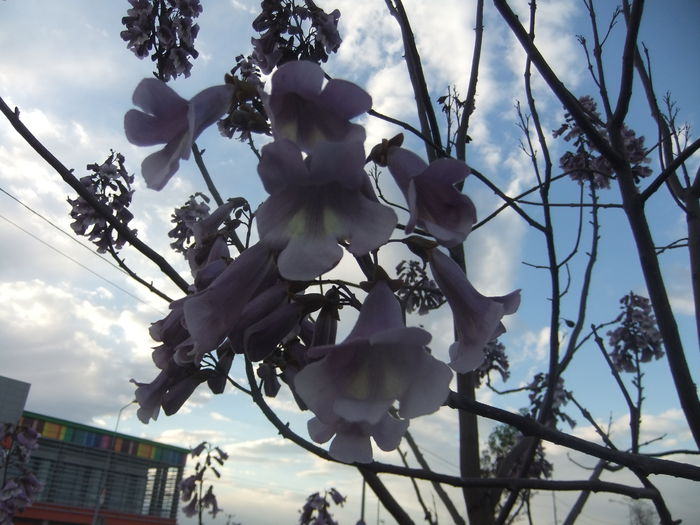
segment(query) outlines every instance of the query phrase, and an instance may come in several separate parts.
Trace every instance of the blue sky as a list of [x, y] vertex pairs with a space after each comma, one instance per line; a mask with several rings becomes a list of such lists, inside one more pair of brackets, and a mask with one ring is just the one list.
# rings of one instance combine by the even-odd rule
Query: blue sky
[[[119, 409], [133, 398], [131, 379], [148, 380], [155, 375], [147, 327], [168, 311], [166, 304], [2, 193], [0, 203], [0, 374], [32, 383], [28, 405], [29, 410], [111, 429]], [[82, 174], [86, 164], [105, 159], [111, 147], [125, 154], [129, 171], [137, 174], [133, 225], [186, 276], [188, 270], [179, 255], [168, 252], [169, 215], [193, 192], [205, 190], [192, 162], [185, 162], [169, 186], [159, 194], [146, 189], [138, 173], [141, 160], [149, 151], [128, 145], [122, 130], [123, 115], [131, 106], [131, 93], [140, 79], [151, 75], [151, 62], [134, 58], [119, 37], [127, 2], [6, 0], [0, 4], [1, 27], [0, 94], [10, 106], [19, 106], [24, 123], [68, 166]], [[204, 438], [224, 447], [232, 456], [218, 492], [225, 510], [247, 525], [293, 522], [308, 493], [334, 486], [351, 498], [338, 516], [344, 525], [358, 518], [360, 478], [352, 469], [323, 463], [285, 442], [241, 394], [229, 390], [218, 398], [199, 391], [178, 415], [142, 426], [131, 409], [124, 410], [119, 431], [191, 447]], [[485, 294], [501, 295], [522, 287], [523, 303], [518, 314], [505, 319], [509, 332], [504, 339], [514, 371], [509, 388], [528, 382], [545, 361], [543, 331], [547, 326], [547, 275], [522, 264], [543, 262], [543, 242], [510, 212], [470, 235], [466, 245], [471, 277]], [[487, 4], [485, 44], [476, 113], [473, 117], [468, 163], [513, 193], [529, 187], [535, 179], [519, 148], [514, 101], [522, 100], [522, 55], [492, 7]], [[411, 122], [415, 121], [397, 26], [380, 1], [317, 2], [328, 10], [341, 9], [340, 30], [344, 43], [325, 68], [333, 76], [352, 80], [370, 92], [377, 110]], [[650, 49], [657, 93], [671, 91], [684, 119], [694, 126], [700, 121], [696, 92], [700, 76], [692, 57], [700, 55], [700, 4], [693, 0], [649, 3], [640, 38]], [[465, 93], [473, 39], [472, 6], [457, 0], [433, 2], [406, 1], [434, 99], [452, 84]], [[196, 46], [200, 53], [190, 78], [176, 81], [172, 86], [186, 98], [221, 80], [236, 55], [249, 52], [257, 1], [232, 0], [206, 3]], [[0, 122], [0, 187], [64, 230], [70, 232], [67, 199], [74, 194], [22, 141], [6, 122]], [[590, 322], [603, 322], [617, 315], [619, 298], [631, 290], [645, 294], [624, 215], [616, 209], [601, 213], [603, 237], [589, 316]], [[538, 43], [577, 96], [594, 93], [575, 34], [590, 34], [581, 1], [539, 1]], [[266, 197], [255, 171], [255, 159], [245, 145], [223, 139], [211, 128], [200, 139], [211, 173], [224, 196], [245, 195], [254, 206]], [[578, 354], [566, 383], [603, 423], [611, 418], [620, 437], [627, 431], [623, 401], [591, 346]], [[659, 445], [673, 448], [690, 445], [664, 360], [647, 366], [645, 437], [669, 434]], [[456, 475], [455, 414], [445, 410], [413, 422], [410, 427], [437, 469]], [[676, 249], [661, 258], [694, 371], [700, 363], [694, 332], [686, 253]], [[663, 190], [650, 203], [655, 238], [663, 245], [683, 236], [684, 222]], [[617, 522], [628, 512], [619, 498], [601, 494], [586, 509], [580, 523]], [[433, 352], [446, 358], [451, 331], [448, 311], [410, 320], [433, 331]], [[661, 479], [675, 517], [689, 517], [691, 484]], [[535, 94], [547, 129], [557, 129], [564, 113], [536, 79]], [[639, 90], [628, 123], [652, 145], [655, 135]], [[134, 251], [124, 250], [125, 259], [142, 275], [177, 296], [177, 291]], [[494, 196], [475, 179], [465, 185], [483, 218], [498, 204]], [[307, 415], [297, 413], [288, 394], [271, 403], [304, 436]], [[557, 212], [562, 253], [571, 245], [576, 213], [567, 209]], [[561, 450], [550, 449], [558, 477], [581, 479], [588, 474], [572, 465]], [[362, 119], [368, 130], [368, 147], [399, 131], [382, 121]], [[583, 262], [580, 258], [572, 262], [573, 289], [564, 304], [563, 317], [574, 317], [575, 293]], [[499, 398], [482, 389], [480, 399], [514, 410], [526, 404], [524, 396]], [[548, 494], [534, 503], [541, 523], [552, 523], [552, 499]], [[420, 520], [408, 486], [399, 480], [386, 480]], [[572, 411], [579, 423], [573, 433], [593, 438], [592, 428]], [[556, 191], [561, 203], [578, 189], [569, 182]], [[619, 26], [607, 44], [613, 57], [621, 42]], [[559, 519], [573, 496], [556, 494]], [[34, 236], [91, 269], [102, 279], [38, 241]], [[565, 151], [563, 142], [551, 142], [555, 159]], [[338, 273], [353, 276], [352, 263], [343, 261]], [[525, 19], [527, 2], [512, 2]], [[610, 61], [609, 78], [616, 79], [617, 61]], [[600, 2], [603, 22], [612, 3]], [[396, 455], [380, 453], [380, 460], [398, 462]], [[368, 515], [374, 517], [376, 500], [370, 498]], [[617, 202], [614, 189], [602, 199]], [[396, 248], [391, 256], [407, 257]]]

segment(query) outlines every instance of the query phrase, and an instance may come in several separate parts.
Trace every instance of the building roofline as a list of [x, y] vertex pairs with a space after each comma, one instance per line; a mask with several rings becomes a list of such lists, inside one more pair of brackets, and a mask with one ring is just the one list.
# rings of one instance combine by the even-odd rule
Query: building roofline
[[147, 439], [135, 436], [112, 431], [104, 428], [96, 427], [75, 422], [30, 411], [24, 410], [23, 414], [30, 418], [38, 419], [42, 419], [48, 422], [71, 426], [71, 427], [115, 437], [132, 440], [137, 442], [172, 450], [183, 453], [189, 454], [190, 449]]

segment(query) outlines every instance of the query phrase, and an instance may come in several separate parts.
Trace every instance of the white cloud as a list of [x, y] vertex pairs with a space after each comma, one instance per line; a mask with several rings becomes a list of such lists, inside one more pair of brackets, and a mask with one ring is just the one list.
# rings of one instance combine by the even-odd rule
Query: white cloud
[[[116, 411], [113, 405], [123, 404], [133, 398], [133, 385], [129, 384], [129, 378], [145, 373], [149, 360], [133, 334], [127, 335], [125, 328], [130, 324], [140, 333], [146, 332], [143, 320], [139, 321], [132, 315], [114, 309], [114, 305], [88, 303], [89, 297], [82, 297], [66, 286], [51, 285], [38, 280], [27, 282], [5, 282], [0, 284], [0, 314], [5, 321], [0, 329], [0, 338], [8, 354], [3, 369], [3, 374], [32, 383], [28, 408], [56, 415], [84, 421], [90, 421], [93, 414], [110, 414]], [[31, 348], [31, 360], [25, 359], [23, 353]]]
[[229, 417], [227, 416], [218, 412], [210, 412], [210, 416], [213, 420], [217, 421], [230, 422], [234, 421]]

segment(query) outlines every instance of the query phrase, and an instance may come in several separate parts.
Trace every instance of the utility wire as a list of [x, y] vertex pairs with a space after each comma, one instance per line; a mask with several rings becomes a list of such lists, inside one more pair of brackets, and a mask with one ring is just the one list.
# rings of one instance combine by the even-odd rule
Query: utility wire
[[82, 242], [73, 235], [63, 229], [50, 220], [11, 194], [0, 186], [0, 191], [15, 201], [29, 211], [43, 220], [57, 230], [93, 254], [123, 273], [129, 275], [125, 270], [106, 257], [96, 251], [90, 246]]
[[23, 232], [46, 246], [94, 275], [100, 279], [110, 284], [114, 287], [143, 304], [163, 314], [160, 310], [149, 304], [116, 283], [108, 279], [102, 275], [94, 271], [77, 260], [70, 256], [60, 250], [19, 225], [10, 219], [0, 214], [0, 219], [3, 219], [11, 224]]

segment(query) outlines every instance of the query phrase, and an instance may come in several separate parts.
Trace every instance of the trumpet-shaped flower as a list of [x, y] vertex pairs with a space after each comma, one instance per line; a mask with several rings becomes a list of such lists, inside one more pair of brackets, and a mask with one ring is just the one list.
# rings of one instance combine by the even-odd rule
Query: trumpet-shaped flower
[[431, 251], [429, 262], [435, 280], [450, 305], [453, 315], [458, 339], [451, 346], [449, 350], [451, 360], [450, 366], [459, 373], [465, 373], [477, 369], [485, 358], [484, 350], [488, 342], [505, 332], [505, 328], [501, 322], [502, 316], [515, 313], [520, 305], [520, 290], [501, 297], [486, 297], [479, 293], [471, 284], [457, 263], [437, 248]]
[[277, 262], [281, 276], [289, 280], [311, 280], [334, 267], [341, 259], [343, 252], [338, 243], [343, 243], [353, 255], [364, 255], [384, 244], [389, 238], [397, 222], [396, 214], [389, 208], [377, 202], [368, 177], [364, 170], [364, 149], [360, 142], [321, 143], [313, 149], [310, 156], [303, 160], [301, 149], [288, 140], [277, 140], [263, 148], [258, 171], [264, 185], [270, 196], [258, 209], [256, 217], [261, 243], [280, 254]]
[[127, 138], [133, 145], [146, 146], [165, 144], [164, 148], [146, 157], [142, 164], [142, 173], [149, 189], [161, 190], [179, 168], [179, 159], [188, 159], [192, 145], [205, 128], [216, 122], [229, 108], [232, 95], [232, 86], [223, 85], [207, 88], [188, 101], [179, 96], [174, 90], [161, 81], [154, 78], [147, 78], [140, 82], [134, 91], [133, 103], [144, 111], [129, 110], [124, 117], [124, 127]]
[[233, 329], [239, 317], [248, 303], [275, 271], [269, 251], [262, 244], [256, 244], [243, 252], [204, 290], [186, 298], [183, 308], [185, 323], [194, 344], [190, 357], [197, 365], [205, 354], [217, 348]]
[[391, 147], [387, 155], [387, 165], [398, 186], [402, 191], [409, 206], [410, 215], [405, 232], [410, 233], [418, 226], [434, 236], [437, 241], [444, 246], [451, 247], [462, 243], [471, 230], [472, 226], [476, 220], [476, 210], [470, 198], [457, 190], [455, 184], [463, 181], [469, 173], [469, 167], [463, 162], [453, 159], [439, 159], [428, 165], [415, 153], [399, 147]]
[[371, 109], [372, 101], [370, 95], [353, 83], [338, 79], [333, 79], [324, 84], [324, 72], [317, 64], [307, 61], [287, 62], [278, 68], [271, 80], [271, 93], [264, 98], [275, 138], [284, 138], [294, 141], [303, 151], [308, 151], [320, 142], [348, 140], [362, 142], [365, 137], [364, 128], [348, 121]]
[[[373, 288], [362, 307], [357, 323], [345, 341], [341, 344], [312, 347], [308, 351], [308, 356], [322, 358], [304, 367], [297, 375], [294, 382], [297, 393], [319, 420], [308, 423], [312, 438], [322, 442], [337, 434], [330, 451], [344, 450], [337, 457], [345, 461], [354, 456], [353, 461], [366, 461], [370, 435], [383, 448], [392, 444], [394, 449], [408, 424], [405, 420], [434, 412], [441, 406], [448, 394], [452, 374], [447, 366], [430, 355], [426, 347], [431, 338], [429, 333], [419, 328], [404, 326], [399, 303], [385, 282], [379, 282]], [[397, 413], [403, 420], [387, 419], [389, 410], [397, 401], [399, 405]], [[398, 432], [398, 424], [404, 429]], [[398, 433], [398, 439], [390, 438]]]

